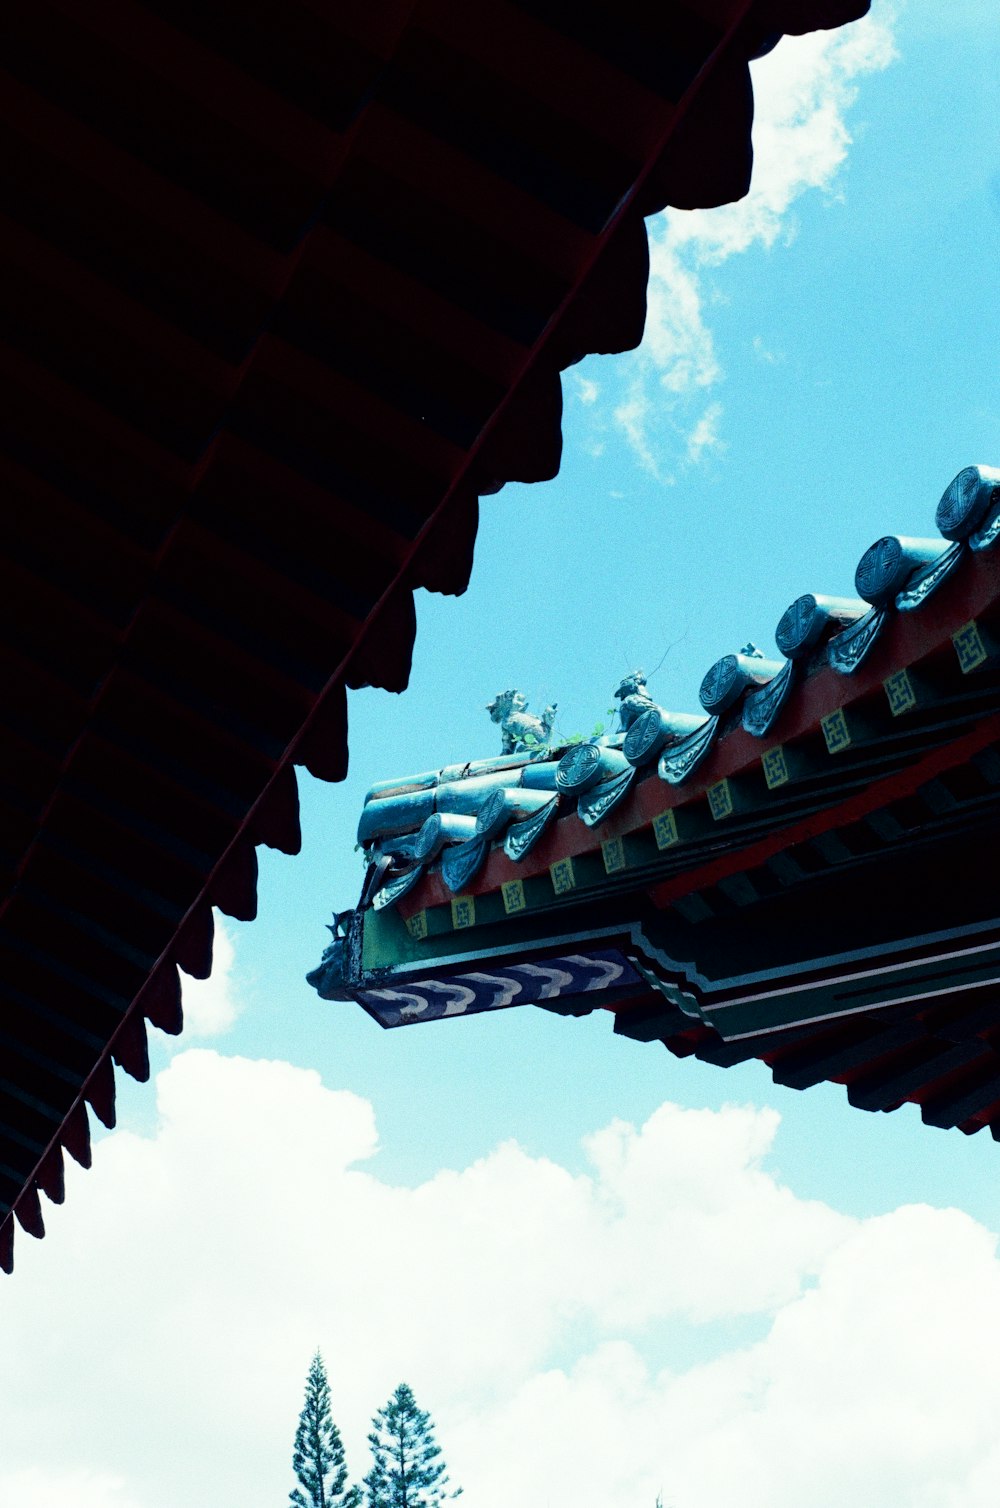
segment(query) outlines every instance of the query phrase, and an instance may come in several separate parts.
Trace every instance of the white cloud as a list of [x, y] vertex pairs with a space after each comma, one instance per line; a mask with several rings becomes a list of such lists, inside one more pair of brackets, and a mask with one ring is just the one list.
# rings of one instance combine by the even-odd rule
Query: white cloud
[[721, 402], [715, 401], [708, 406], [688, 436], [687, 447], [687, 458], [693, 464], [697, 463], [706, 450], [720, 449], [724, 446], [719, 434], [723, 410]]
[[576, 376], [578, 401], [585, 405], [591, 405], [595, 403], [599, 395], [599, 386], [596, 381], [578, 374]]
[[783, 354], [767, 349], [760, 334], [753, 337], [752, 348], [757, 359], [766, 364], [773, 365], [778, 364], [784, 360]]
[[774, 51], [753, 65], [755, 104], [753, 180], [749, 194], [739, 202], [711, 210], [670, 211], [650, 222], [649, 314], [642, 347], [628, 360], [632, 371], [628, 399], [614, 415], [642, 466], [663, 481], [679, 439], [689, 464], [696, 464], [707, 447], [696, 440], [701, 418], [688, 434], [688, 406], [724, 378], [705, 306], [713, 300], [705, 282], [705, 272], [755, 245], [769, 247], [796, 234], [793, 205], [805, 192], [818, 189], [832, 198], [851, 140], [846, 117], [856, 98], [859, 78], [888, 66], [895, 58], [892, 11], [884, 4], [875, 14], [842, 29], [784, 38]]
[[232, 1028], [239, 1011], [238, 1000], [234, 991], [233, 970], [235, 957], [233, 939], [221, 915], [216, 911], [213, 916], [215, 925], [212, 972], [207, 980], [198, 980], [181, 971], [183, 1016], [185, 1038], [218, 1036]]
[[286, 1063], [227, 1057], [205, 1048], [180, 1052], [156, 1080], [158, 1127], [149, 1138], [123, 1129], [99, 1141], [90, 1174], [69, 1166], [66, 1207], [50, 1211], [44, 1243], [19, 1242], [17, 1272], [2, 1290], [5, 1365], [0, 1371], [0, 1505], [4, 1508], [169, 1508], [199, 1501], [226, 1508], [286, 1499], [290, 1450], [307, 1364], [318, 1343], [328, 1360], [335, 1408], [355, 1474], [364, 1474], [367, 1419], [403, 1377], [433, 1414], [452, 1473], [476, 1508], [652, 1506], [658, 1489], [675, 1508], [839, 1508], [854, 1500], [870, 1508], [988, 1508], [1000, 1493], [1000, 1454], [994, 1441], [1000, 1377], [983, 1364], [983, 1340], [1000, 1322], [1000, 1271], [992, 1235], [959, 1211], [911, 1207], [862, 1222], [794, 1194], [767, 1169], [778, 1114], [745, 1106], [697, 1112], [665, 1104], [640, 1129], [618, 1121], [588, 1137], [585, 1176], [508, 1142], [471, 1165], [405, 1188], [379, 1177], [374, 1111], [367, 1101]]
[[65, 1471], [43, 1467], [29, 1467], [0, 1476], [0, 1508], [140, 1508], [138, 1501], [126, 1493], [122, 1479], [112, 1473], [96, 1473], [86, 1470]]
[[716, 384], [722, 376], [711, 334], [704, 321], [702, 292], [696, 268], [686, 265], [680, 248], [684, 243], [673, 231], [673, 218], [659, 217], [651, 227], [650, 270], [647, 321], [639, 357], [657, 371], [660, 389], [678, 395]]
[[668, 485], [673, 483], [674, 477], [663, 474], [651, 441], [649, 431], [654, 402], [641, 371], [632, 381], [623, 400], [614, 410], [613, 418], [623, 431], [627, 440], [643, 467]]

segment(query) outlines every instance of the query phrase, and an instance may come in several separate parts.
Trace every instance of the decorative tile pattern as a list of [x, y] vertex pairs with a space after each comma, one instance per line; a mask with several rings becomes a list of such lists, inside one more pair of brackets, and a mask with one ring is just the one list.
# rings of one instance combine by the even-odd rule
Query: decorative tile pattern
[[707, 793], [709, 805], [714, 820], [721, 820], [731, 815], [734, 810], [731, 788], [728, 780], [724, 779], [709, 787]]
[[631, 768], [616, 777], [599, 785], [580, 798], [578, 804], [578, 815], [585, 824], [592, 827], [603, 821], [626, 796], [636, 778], [636, 770]]
[[576, 997], [591, 997], [596, 1005], [604, 991], [630, 989], [640, 985], [641, 978], [624, 955], [613, 949], [601, 949], [591, 953], [560, 956], [539, 962], [509, 965], [438, 977], [403, 981], [359, 992], [358, 999], [386, 1028], [459, 1015], [473, 1014], [519, 1005]]
[[826, 651], [828, 663], [840, 674], [850, 674], [857, 670], [871, 651], [887, 619], [887, 608], [874, 606], [868, 613], [830, 640]]
[[451, 905], [452, 926], [456, 930], [474, 926], [476, 919], [475, 897], [470, 896], [453, 898]]
[[550, 866], [550, 874], [554, 890], [558, 896], [567, 893], [575, 888], [576, 882], [572, 857], [565, 857]]
[[662, 850], [674, 845], [679, 841], [679, 835], [675, 813], [671, 809], [655, 817], [652, 824], [654, 836], [658, 849]]
[[601, 846], [605, 869], [608, 874], [620, 873], [626, 869], [626, 861], [623, 841], [621, 836], [604, 841]]
[[920, 608], [924, 603], [961, 564], [966, 547], [959, 541], [943, 551], [938, 557], [912, 576], [904, 589], [898, 593], [895, 600], [897, 609], [904, 612]]
[[900, 669], [885, 679], [883, 685], [891, 712], [896, 717], [916, 708], [917, 700], [909, 675], [905, 669]]
[[969, 673], [984, 664], [988, 658], [988, 654], [975, 620], [971, 620], [962, 626], [952, 637], [960, 667], [963, 673]]
[[831, 755], [840, 752], [849, 747], [852, 741], [849, 727], [843, 709], [838, 709], [821, 719], [821, 726], [828, 751]]
[[527, 819], [514, 823], [508, 828], [504, 843], [504, 852], [515, 862], [522, 860], [530, 851], [550, 821], [554, 819], [558, 810], [559, 798], [553, 794], [552, 800]]
[[424, 872], [423, 866], [414, 866], [411, 870], [385, 883], [374, 895], [373, 905], [376, 910], [385, 909], [392, 906], [417, 884]]
[[411, 938], [418, 941], [426, 938], [428, 934], [427, 910], [421, 910], [406, 919], [406, 929]]
[[776, 745], [762, 756], [761, 762], [766, 785], [769, 790], [774, 790], [787, 783], [790, 777], [784, 750], [781, 745]]
[[750, 694], [744, 702], [742, 712], [742, 725], [752, 736], [765, 737], [777, 720], [796, 683], [797, 673], [796, 665], [792, 660], [788, 660], [777, 675], [759, 690]]
[[511, 880], [502, 884], [501, 890], [505, 911], [508, 915], [518, 914], [526, 909], [525, 891], [523, 882], [519, 880]]

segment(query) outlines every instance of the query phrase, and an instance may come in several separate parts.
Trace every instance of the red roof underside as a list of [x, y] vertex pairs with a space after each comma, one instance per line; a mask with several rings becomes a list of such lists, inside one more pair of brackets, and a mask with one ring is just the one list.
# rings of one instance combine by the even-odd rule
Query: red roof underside
[[38, 1191], [62, 1198], [62, 1149], [89, 1160], [87, 1109], [114, 1123], [113, 1060], [141, 1079], [148, 1075], [145, 1022], [180, 1031], [178, 965], [200, 977], [211, 967], [211, 904], [241, 918], [255, 913], [256, 843], [294, 852], [299, 844], [294, 762], [329, 780], [344, 775], [347, 686], [404, 688], [409, 670], [415, 586], [460, 593], [470, 570], [478, 496], [510, 481], [549, 478], [560, 463], [560, 369], [589, 352], [629, 349], [642, 335], [647, 257], [643, 216], [664, 207], [720, 204], [745, 192], [750, 168], [748, 58], [778, 32], [838, 24], [865, 11], [865, 0], [704, 0], [659, 5], [411, 4], [241, 6], [119, 0], [31, 0], [10, 17], [0, 111], [13, 178], [3, 206], [2, 460], [11, 542], [4, 580], [3, 965], [0, 1089], [0, 1265], [11, 1266], [12, 1208], [28, 1231], [43, 1231]]

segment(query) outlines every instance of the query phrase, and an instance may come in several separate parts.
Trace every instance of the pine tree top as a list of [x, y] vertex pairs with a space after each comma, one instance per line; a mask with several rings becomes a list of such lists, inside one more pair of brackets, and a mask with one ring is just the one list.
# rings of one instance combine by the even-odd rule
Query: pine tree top
[[360, 1508], [360, 1488], [347, 1488], [347, 1470], [341, 1437], [332, 1417], [329, 1384], [321, 1354], [316, 1350], [307, 1375], [304, 1401], [295, 1436], [293, 1452], [293, 1470], [300, 1485], [290, 1493], [290, 1504], [295, 1508]]
[[434, 1434], [429, 1413], [418, 1406], [411, 1388], [404, 1382], [399, 1385], [384, 1407], [376, 1413], [369, 1439], [373, 1456], [372, 1470], [365, 1479], [368, 1508], [435, 1508], [461, 1494], [461, 1487], [448, 1492], [449, 1480]]

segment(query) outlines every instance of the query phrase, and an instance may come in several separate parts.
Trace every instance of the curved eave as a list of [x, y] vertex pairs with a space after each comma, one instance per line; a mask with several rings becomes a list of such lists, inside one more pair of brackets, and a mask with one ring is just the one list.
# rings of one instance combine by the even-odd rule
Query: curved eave
[[751, 98], [747, 60], [782, 32], [839, 24], [865, 12], [859, 1], [723, 0], [597, 14], [548, 6], [292, 7], [278, 36], [237, 7], [55, 0], [14, 10], [0, 111], [18, 173], [5, 207], [4, 481], [15, 519], [5, 586], [5, 893], [0, 929], [6, 972], [0, 1105], [0, 1267], [11, 1268], [14, 1215], [31, 1234], [43, 1233], [40, 1193], [62, 1198], [62, 1152], [89, 1160], [88, 1110], [114, 1123], [114, 1064], [147, 1077], [146, 1022], [180, 1031], [179, 966], [200, 978], [211, 968], [211, 905], [242, 918], [255, 914], [256, 843], [298, 848], [295, 762], [324, 779], [341, 779], [347, 764], [346, 686], [405, 687], [409, 670], [416, 587], [460, 593], [469, 579], [479, 494], [556, 473], [560, 449], [560, 370], [588, 352], [630, 349], [642, 336], [647, 258], [643, 216], [667, 205], [713, 205], [741, 196], [749, 183]]
[[[783, 617], [775, 638], [798, 658], [781, 668], [747, 655], [734, 702], [639, 769], [605, 744], [540, 767], [564, 787], [546, 809], [560, 814], [540, 827], [515, 804], [530, 763], [500, 773], [497, 787], [468, 777], [483, 761], [372, 788], [366, 808], [371, 851], [393, 865], [354, 913], [342, 949], [331, 949], [310, 980], [325, 998], [355, 1000], [386, 1028], [530, 1003], [572, 1015], [603, 1007], [616, 1015], [616, 1032], [721, 1066], [759, 1058], [781, 1084], [802, 1089], [825, 1080], [845, 1085], [851, 1105], [878, 1112], [914, 1102], [927, 1125], [1000, 1135], [1000, 915], [987, 864], [1000, 831], [1000, 470], [979, 465], [962, 470], [943, 495], [936, 519], [949, 538], [909, 541], [905, 564], [884, 538], [863, 556], [857, 577], [875, 594], [877, 608], [843, 598], [800, 598]], [[480, 824], [471, 841], [457, 827], [439, 857], [389, 849], [382, 832], [410, 823], [419, 835], [441, 818], [423, 816], [430, 801]], [[669, 740], [669, 715], [647, 703], [622, 743], [637, 761], [654, 750], [642, 726]], [[709, 705], [739, 661], [728, 656], [704, 680]], [[880, 586], [864, 577], [872, 558], [894, 561]], [[574, 792], [574, 782], [594, 775], [595, 761], [606, 781]]]

